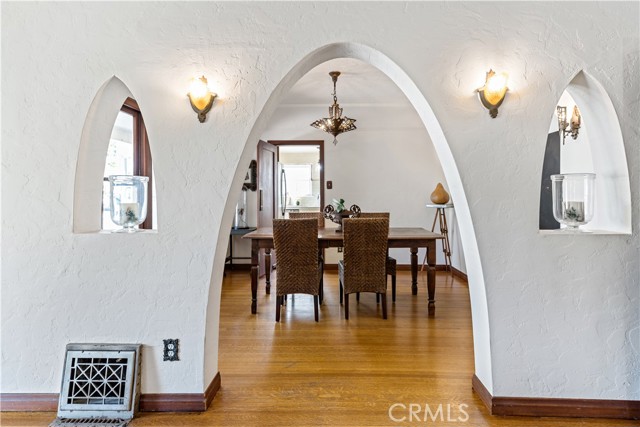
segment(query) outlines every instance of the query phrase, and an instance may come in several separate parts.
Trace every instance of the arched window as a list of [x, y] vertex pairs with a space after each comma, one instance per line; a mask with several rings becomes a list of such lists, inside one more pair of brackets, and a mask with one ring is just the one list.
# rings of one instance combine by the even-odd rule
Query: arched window
[[147, 134], [143, 118], [137, 103], [133, 98], [127, 98], [118, 114], [113, 127], [108, 147], [103, 177], [102, 210], [102, 220], [101, 227], [104, 231], [120, 228], [111, 221], [110, 208], [109, 175], [132, 175], [145, 176], [149, 178], [146, 220], [139, 227], [143, 229], [153, 229], [153, 182], [152, 163]]

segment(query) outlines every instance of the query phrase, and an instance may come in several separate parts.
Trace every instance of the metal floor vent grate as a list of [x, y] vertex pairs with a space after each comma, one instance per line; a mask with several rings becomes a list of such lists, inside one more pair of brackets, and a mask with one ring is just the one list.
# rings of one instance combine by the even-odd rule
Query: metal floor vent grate
[[141, 345], [135, 344], [67, 344], [64, 368], [57, 418], [49, 427], [125, 427], [138, 410], [140, 390]]
[[48, 426], [53, 427], [125, 427], [129, 424], [130, 420], [120, 419], [94, 418], [80, 418], [76, 419], [68, 418], [57, 418]]

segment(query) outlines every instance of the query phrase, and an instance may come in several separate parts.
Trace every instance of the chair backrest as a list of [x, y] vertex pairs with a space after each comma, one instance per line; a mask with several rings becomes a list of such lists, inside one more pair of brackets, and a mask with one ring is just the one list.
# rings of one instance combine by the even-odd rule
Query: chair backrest
[[361, 292], [386, 292], [386, 267], [389, 225], [389, 218], [344, 218], [343, 223], [344, 247], [344, 285], [346, 293]]
[[317, 219], [317, 228], [321, 228], [325, 227], [325, 220], [323, 212], [289, 212], [289, 219]]
[[360, 211], [359, 218], [385, 218], [389, 219], [390, 217], [390, 213], [388, 212], [361, 212]]
[[273, 219], [274, 248], [277, 254], [276, 282], [276, 296], [297, 293], [304, 293], [314, 295], [319, 295], [318, 237], [317, 219]]

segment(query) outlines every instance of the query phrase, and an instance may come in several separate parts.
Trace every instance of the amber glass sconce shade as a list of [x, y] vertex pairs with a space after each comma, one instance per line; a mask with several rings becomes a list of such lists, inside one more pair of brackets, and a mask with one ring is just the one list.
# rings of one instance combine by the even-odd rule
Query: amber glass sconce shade
[[497, 117], [498, 109], [502, 103], [508, 89], [507, 85], [508, 75], [505, 73], [496, 73], [491, 69], [486, 75], [486, 81], [484, 86], [478, 89], [478, 93], [480, 100], [484, 107], [488, 109], [491, 117], [493, 118]]
[[188, 95], [193, 110], [197, 113], [200, 123], [204, 122], [206, 118], [206, 115], [210, 110], [217, 95], [209, 90], [205, 76], [193, 79]]

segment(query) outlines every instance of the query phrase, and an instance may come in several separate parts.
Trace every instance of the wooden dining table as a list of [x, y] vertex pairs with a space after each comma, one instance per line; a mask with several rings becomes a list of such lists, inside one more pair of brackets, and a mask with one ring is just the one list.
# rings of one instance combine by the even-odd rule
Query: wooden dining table
[[[417, 283], [418, 271], [418, 248], [427, 248], [427, 268], [428, 308], [429, 315], [435, 314], [435, 282], [436, 260], [436, 241], [443, 238], [442, 234], [436, 233], [423, 228], [405, 227], [389, 227], [388, 248], [408, 248], [410, 252], [412, 284], [411, 283], [412, 295], [417, 295], [418, 291]], [[259, 253], [262, 248], [265, 252], [265, 275], [266, 293], [270, 294], [271, 276], [271, 251], [274, 247], [272, 227], [261, 227], [252, 232], [245, 234], [242, 239], [251, 239], [251, 314], [257, 314], [257, 298], [259, 267]], [[318, 228], [318, 249], [337, 247], [343, 247], [343, 232], [336, 232], [336, 228]]]

